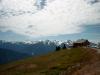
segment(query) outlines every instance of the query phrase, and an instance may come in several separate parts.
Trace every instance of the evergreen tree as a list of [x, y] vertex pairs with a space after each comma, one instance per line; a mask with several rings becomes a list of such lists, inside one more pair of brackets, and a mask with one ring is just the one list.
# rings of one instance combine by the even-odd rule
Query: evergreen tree
[[57, 46], [56, 49], [56, 51], [59, 51], [61, 49], [60, 46]]
[[66, 45], [64, 44], [62, 48], [62, 49], [66, 49]]

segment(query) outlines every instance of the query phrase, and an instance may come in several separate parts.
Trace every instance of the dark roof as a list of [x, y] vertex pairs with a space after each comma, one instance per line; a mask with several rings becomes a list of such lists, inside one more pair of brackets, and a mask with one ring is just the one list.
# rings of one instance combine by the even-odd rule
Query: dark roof
[[88, 41], [85, 39], [80, 39], [75, 42], [73, 43], [82, 43]]

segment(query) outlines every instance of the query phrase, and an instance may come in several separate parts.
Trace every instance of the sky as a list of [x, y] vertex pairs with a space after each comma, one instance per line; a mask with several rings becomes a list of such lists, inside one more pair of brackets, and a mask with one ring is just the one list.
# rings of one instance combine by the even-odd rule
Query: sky
[[74, 40], [82, 38], [88, 39], [92, 41], [100, 41], [100, 0], [8, 0], [0, 0], [0, 40], [16, 41], [33, 40], [47, 40], [45, 39], [54, 40]]

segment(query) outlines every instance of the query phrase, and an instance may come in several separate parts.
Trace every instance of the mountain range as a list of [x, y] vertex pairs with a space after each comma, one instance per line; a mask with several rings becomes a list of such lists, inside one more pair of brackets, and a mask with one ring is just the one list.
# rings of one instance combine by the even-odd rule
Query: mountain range
[[1, 39], [0, 44], [0, 63], [6, 63], [10, 61], [13, 61], [17, 59], [21, 59], [28, 56], [37, 56], [49, 53], [50, 52], [54, 52], [56, 48], [56, 46], [61, 46], [62, 47], [65, 42], [66, 44], [66, 46], [67, 48], [69, 43], [70, 45], [70, 41], [66, 42], [54, 41], [44, 40], [46, 41], [32, 41], [18, 42], [12, 42], [2, 41]]
[[[61, 47], [62, 48], [65, 44], [66, 48], [68, 48], [72, 47], [73, 43], [74, 42], [70, 40], [64, 41], [65, 42], [55, 40], [53, 41], [48, 40], [42, 41], [31, 41], [17, 42], [9, 42], [1, 40], [0, 43], [0, 63], [5, 63], [20, 59], [23, 59], [24, 57], [33, 56], [38, 56], [43, 55], [48, 53], [53, 52], [55, 51], [57, 46]], [[90, 45], [91, 48], [97, 48], [98, 47], [97, 44], [91, 42]], [[84, 39], [79, 40], [82, 41], [80, 40], [84, 41]]]

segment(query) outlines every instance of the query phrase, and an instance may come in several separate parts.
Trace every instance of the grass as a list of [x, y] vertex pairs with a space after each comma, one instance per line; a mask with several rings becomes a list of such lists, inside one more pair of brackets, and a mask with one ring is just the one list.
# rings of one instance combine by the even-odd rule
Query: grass
[[69, 49], [62, 50], [51, 53], [50, 53], [46, 55], [35, 57], [28, 58], [23, 60], [18, 61], [3, 65], [0, 66], [0, 75], [57, 75], [62, 74], [62, 75], [66, 74], [66, 75], [68, 74], [69, 75], [74, 71], [77, 69], [79, 69], [86, 63], [90, 60], [92, 59], [92, 54], [91, 54], [89, 49], [85, 48], [73, 48], [69, 50]]

